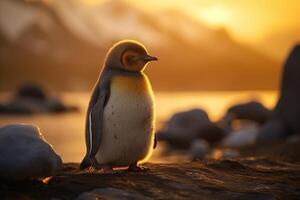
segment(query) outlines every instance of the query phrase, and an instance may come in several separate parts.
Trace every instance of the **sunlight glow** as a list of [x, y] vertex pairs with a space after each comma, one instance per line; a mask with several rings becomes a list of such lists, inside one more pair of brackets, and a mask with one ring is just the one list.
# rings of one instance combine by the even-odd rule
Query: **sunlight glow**
[[215, 26], [223, 26], [228, 25], [231, 21], [231, 17], [229, 13], [226, 9], [226, 8], [219, 6], [214, 6], [206, 9], [200, 14], [203, 20], [206, 22], [210, 25]]
[[200, 21], [214, 28], [225, 28], [231, 35], [237, 39], [250, 44], [258, 44], [268, 37], [285, 31], [293, 31], [294, 29], [298, 29], [299, 25], [298, 14], [300, 11], [300, 1], [290, 0], [286, 0], [284, 3], [280, 0], [265, 1], [255, 0], [245, 0], [241, 1], [233, 0], [188, 0], [184, 1], [180, 0], [153, 0], [149, 1], [145, 0], [76, 0], [90, 6], [95, 6], [107, 1], [122, 1], [134, 4], [139, 7], [143, 8], [150, 11], [167, 10], [180, 10]]

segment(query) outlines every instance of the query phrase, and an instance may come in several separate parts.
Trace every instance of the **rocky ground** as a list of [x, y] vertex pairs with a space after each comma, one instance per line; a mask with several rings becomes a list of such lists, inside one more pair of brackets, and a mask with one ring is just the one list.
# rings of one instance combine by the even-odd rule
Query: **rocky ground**
[[0, 195], [1, 199], [108, 199], [224, 199], [300, 199], [300, 165], [261, 157], [262, 158], [247, 158], [231, 160], [209, 160], [175, 164], [146, 164], [151, 170], [146, 172], [138, 173], [121, 171], [116, 174], [105, 174], [98, 172], [78, 171], [79, 164], [71, 163], [64, 164], [63, 170], [55, 177], [47, 183], [38, 182], [0, 183]]

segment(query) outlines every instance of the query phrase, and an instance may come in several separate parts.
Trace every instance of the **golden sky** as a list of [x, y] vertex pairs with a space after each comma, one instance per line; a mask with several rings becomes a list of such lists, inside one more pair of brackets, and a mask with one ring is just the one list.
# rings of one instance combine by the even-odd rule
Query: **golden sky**
[[[266, 37], [271, 34], [279, 32], [291, 30], [297, 27], [300, 27], [300, 1], [296, 0], [218, 0], [139, 0], [126, 0], [147, 9], [162, 9], [169, 8], [182, 9], [182, 10], [212, 27], [218, 27], [222, 26], [226, 27], [233, 36], [238, 39], [248, 43], [259, 43]], [[79, 0], [90, 5], [98, 4], [106, 0]]]

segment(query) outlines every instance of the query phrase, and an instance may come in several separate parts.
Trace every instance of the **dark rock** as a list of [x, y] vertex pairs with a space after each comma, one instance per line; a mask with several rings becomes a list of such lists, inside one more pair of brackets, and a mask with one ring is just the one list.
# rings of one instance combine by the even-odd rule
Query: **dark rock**
[[10, 184], [2, 181], [0, 185], [0, 195], [2, 199], [88, 199], [92, 197], [94, 199], [163, 199], [202, 199], [206, 200], [215, 199], [229, 200], [248, 199], [300, 199], [300, 170], [299, 165], [269, 160], [252, 159], [228, 160], [219, 161], [209, 160], [201, 162], [197, 162], [170, 164], [145, 164], [152, 170], [141, 173], [137, 173], [121, 171], [116, 174], [104, 174], [99, 171], [79, 171], [79, 164], [65, 164], [63, 171], [51, 179], [48, 184], [40, 184], [32, 182], [26, 182]]
[[78, 107], [74, 106], [65, 105], [60, 99], [56, 98], [50, 98], [47, 103], [47, 106], [50, 111], [55, 113], [59, 113], [73, 111], [78, 111], [79, 109]]
[[258, 142], [264, 142], [268, 141], [282, 138], [292, 134], [300, 134], [300, 71], [300, 45], [297, 45], [292, 51], [289, 56], [284, 66], [281, 86], [280, 97], [278, 102], [275, 108], [271, 120], [263, 128], [258, 137]]
[[58, 99], [54, 98], [50, 99], [49, 99], [47, 107], [49, 107], [50, 110], [54, 112], [63, 112], [67, 111], [67, 107]]
[[206, 140], [209, 144], [214, 144], [218, 142], [222, 139], [223, 135], [223, 130], [218, 127], [210, 121], [208, 116], [206, 112], [200, 109], [194, 109], [189, 111], [176, 113], [171, 118], [166, 124], [163, 130], [159, 131], [158, 136], [158, 140], [165, 141], [169, 143], [171, 147], [176, 148], [188, 148], [193, 140], [198, 139], [202, 139]]
[[279, 119], [274, 118], [274, 119], [269, 120], [261, 129], [258, 134], [256, 142], [257, 141], [258, 143], [262, 143], [269, 142], [275, 140], [280, 140], [286, 138], [289, 133], [288, 129], [283, 122]]
[[240, 149], [241, 156], [246, 157], [251, 157], [255, 156], [256, 157], [271, 158], [277, 160], [278, 160], [300, 164], [300, 136], [298, 135], [291, 135], [284, 139], [270, 141], [267, 143], [257, 143], [254, 145], [245, 147], [245, 148]]
[[274, 115], [278, 118], [282, 120], [287, 125], [291, 132], [296, 133], [300, 133], [300, 45], [297, 45], [293, 50], [288, 58], [284, 67], [281, 89], [281, 94], [278, 103], [275, 108]]
[[53, 97], [48, 96], [44, 90], [44, 89], [37, 85], [29, 84], [31, 85], [25, 85], [20, 87], [14, 96], [14, 98], [9, 101], [1, 106], [0, 110], [0, 114], [24, 114], [45, 113], [49, 112], [58, 113], [72, 111], [77, 111], [78, 107], [65, 105], [59, 98]]
[[233, 106], [229, 108], [226, 114], [227, 116], [230, 115], [231, 117], [231, 122], [234, 120], [247, 120], [254, 121], [261, 124], [265, 123], [270, 117], [271, 115], [271, 111], [265, 107], [265, 106], [258, 102], [254, 101], [252, 101], [242, 104], [238, 104]]
[[12, 103], [9, 103], [2, 105], [0, 110], [0, 114], [13, 114], [11, 113], [18, 114], [25, 114], [27, 115], [33, 113], [28, 109], [24, 109], [21, 107], [13, 105], [10, 104]]
[[45, 91], [41, 87], [36, 84], [26, 84], [22, 86], [21, 86], [16, 93], [16, 98], [28, 98], [42, 100], [46, 100], [47, 96]]
[[25, 98], [15, 98], [17, 99], [13, 99], [6, 104], [4, 110], [4, 114], [31, 114], [39, 112], [46, 112], [46, 108], [44, 105], [44, 100]]
[[216, 125], [214, 123], [210, 122], [202, 127], [199, 131], [199, 133], [198, 137], [204, 140], [206, 140], [209, 144], [214, 145], [218, 143], [223, 139], [224, 135], [224, 131]]

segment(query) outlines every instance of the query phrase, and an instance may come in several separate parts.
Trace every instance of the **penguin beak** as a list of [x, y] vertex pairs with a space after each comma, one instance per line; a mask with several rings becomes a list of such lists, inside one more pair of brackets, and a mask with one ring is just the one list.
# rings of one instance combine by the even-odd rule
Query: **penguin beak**
[[157, 61], [158, 59], [156, 57], [148, 55], [147, 55], [142, 58], [142, 59], [147, 62], [153, 61]]

